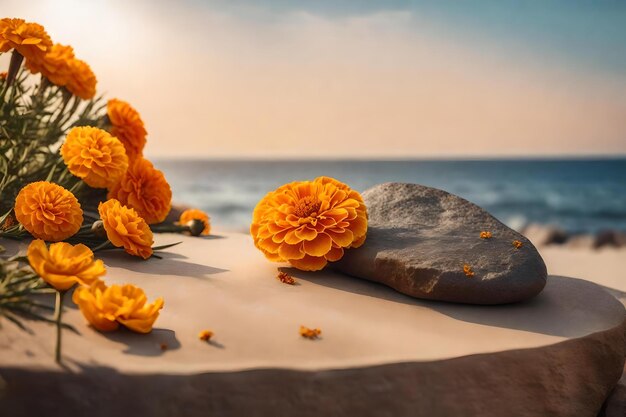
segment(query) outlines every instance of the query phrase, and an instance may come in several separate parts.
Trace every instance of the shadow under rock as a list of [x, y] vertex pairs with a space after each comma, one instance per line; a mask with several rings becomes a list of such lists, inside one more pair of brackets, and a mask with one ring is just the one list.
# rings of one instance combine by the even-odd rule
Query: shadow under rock
[[544, 291], [532, 299], [523, 302], [501, 305], [482, 305], [460, 304], [439, 301], [415, 299], [383, 285], [328, 270], [321, 272], [305, 272], [292, 268], [286, 268], [289, 274], [303, 281], [364, 296], [379, 298], [393, 302], [416, 306], [415, 314], [420, 314], [421, 309], [428, 308], [460, 321], [496, 327], [513, 329], [569, 338], [581, 337], [600, 330], [605, 330], [606, 323], [614, 323], [613, 327], [625, 319], [624, 306], [601, 286], [584, 280], [558, 276], [549, 276]]
[[125, 328], [121, 327], [118, 331], [101, 333], [103, 337], [118, 343], [127, 345], [123, 352], [127, 354], [142, 356], [159, 356], [169, 350], [177, 350], [182, 346], [176, 337], [175, 331], [169, 329], [155, 328], [149, 334], [141, 334], [133, 332]]
[[124, 252], [115, 251], [106, 253], [102, 257], [108, 266], [117, 267], [144, 274], [155, 275], [168, 275], [185, 276], [195, 278], [203, 278], [210, 275], [229, 271], [228, 270], [207, 265], [199, 264], [182, 260], [188, 258], [176, 253], [160, 252], [161, 259], [156, 258], [152, 258], [145, 260], [135, 257], [130, 257]]

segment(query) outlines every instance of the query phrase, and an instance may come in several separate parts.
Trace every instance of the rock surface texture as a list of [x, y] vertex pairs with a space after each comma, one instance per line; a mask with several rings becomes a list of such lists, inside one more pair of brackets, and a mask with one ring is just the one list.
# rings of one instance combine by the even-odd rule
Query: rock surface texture
[[[385, 183], [367, 190], [363, 195], [369, 214], [369, 227], [366, 243], [360, 248], [347, 251], [343, 259], [336, 264], [336, 268], [344, 273], [384, 284], [413, 297], [446, 301], [479, 304], [500, 304], [526, 300], [540, 293], [546, 284], [547, 273], [546, 266], [538, 252], [528, 239], [503, 224], [477, 205], [444, 191], [415, 184]], [[492, 238], [480, 238], [482, 231], [491, 233]], [[515, 247], [514, 241], [521, 242], [521, 247]]]
[[[595, 417], [622, 374], [626, 344], [626, 315], [623, 305], [596, 283], [551, 275], [543, 292], [527, 302], [487, 306], [434, 302], [408, 297], [387, 287], [327, 270], [311, 273], [284, 268], [298, 283], [288, 286], [276, 279], [277, 265], [267, 261], [248, 235], [218, 232], [206, 238], [161, 234], [155, 236], [157, 246], [182, 240], [181, 244], [161, 252], [162, 259], [137, 260], [121, 252], [103, 251], [101, 255], [107, 266], [106, 283], [131, 283], [142, 286], [150, 300], [163, 295], [166, 304], [150, 335], [122, 331], [101, 333], [86, 325], [80, 312], [69, 303], [62, 318], [80, 332], [63, 332], [63, 369], [54, 363], [54, 326], [44, 322], [25, 321], [27, 332], [0, 318], [0, 416], [179, 417], [232, 416], [487, 417]], [[298, 332], [300, 325], [323, 329], [319, 340], [304, 340]], [[26, 249], [26, 243], [0, 241], [10, 255]], [[216, 333], [209, 343], [199, 340], [197, 333], [206, 328]], [[617, 401], [606, 405], [607, 411], [619, 409]]]

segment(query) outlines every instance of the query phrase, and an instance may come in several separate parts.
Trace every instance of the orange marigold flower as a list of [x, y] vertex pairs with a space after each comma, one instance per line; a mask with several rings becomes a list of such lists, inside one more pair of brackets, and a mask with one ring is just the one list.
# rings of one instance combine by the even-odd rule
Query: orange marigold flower
[[69, 77], [66, 86], [67, 90], [71, 92], [74, 95], [84, 100], [92, 99], [96, 93], [96, 88], [97, 80], [95, 75], [88, 64], [81, 60], [73, 59], [68, 61]]
[[294, 285], [296, 284], [296, 280], [291, 276], [280, 270], [277, 276], [277, 279], [283, 283], [290, 285]]
[[163, 174], [160, 170], [155, 169], [151, 162], [143, 158], [139, 158], [130, 163], [129, 167], [126, 173], [116, 185], [109, 189], [108, 198], [114, 198], [118, 200], [123, 204], [135, 209], [140, 216], [149, 224], [160, 223], [165, 219], [171, 208], [172, 191]]
[[464, 274], [468, 277], [473, 277], [475, 274], [471, 266], [467, 264], [464, 264], [463, 268]]
[[128, 168], [128, 161], [124, 147], [119, 140], [102, 129], [87, 126], [85, 127], [75, 127], [69, 132], [61, 149], [61, 154], [70, 172], [81, 179], [90, 186], [96, 188], [106, 188], [112, 186], [120, 180]]
[[59, 44], [54, 44], [46, 53], [40, 62], [26, 61], [26, 66], [33, 74], [41, 72], [44, 77], [54, 84], [60, 86], [66, 86], [70, 81], [72, 74], [70, 70], [70, 62], [75, 59], [74, 52], [72, 47]]
[[512, 243], [513, 245], [516, 249], [520, 249], [523, 245], [523, 243], [522, 242], [518, 240], [514, 240]]
[[194, 220], [199, 220], [203, 222], [204, 228], [201, 233], [203, 235], [209, 235], [211, 230], [210, 219], [208, 215], [204, 212], [198, 209], [187, 209], [181, 213], [179, 220], [179, 224], [186, 225], [189, 221]]
[[146, 143], [146, 139], [147, 133], [140, 115], [137, 110], [124, 101], [116, 99], [108, 100], [107, 107], [107, 113], [108, 119], [111, 125], [111, 133], [120, 139], [126, 148], [128, 156], [132, 160], [143, 155], [143, 150]]
[[111, 199], [103, 203], [100, 203], [98, 209], [108, 239], [115, 247], [123, 247], [127, 253], [147, 259], [152, 255], [153, 234], [148, 225], [137, 213], [134, 209], [128, 208], [115, 199]]
[[26, 22], [22, 19], [10, 18], [4, 18], [0, 20], [0, 53], [7, 52], [14, 49], [22, 55], [26, 60], [36, 64], [42, 61], [47, 50], [52, 46], [52, 42], [43, 26], [36, 23], [32, 23]]
[[8, 74], [7, 72], [0, 72], [0, 79], [5, 80], [7, 78]]
[[106, 286], [102, 281], [98, 281], [89, 287], [79, 287], [74, 291], [73, 299], [88, 322], [96, 329], [102, 331], [111, 331], [117, 329], [120, 324], [135, 332], [142, 333], [149, 333], [152, 329], [155, 322], [164, 304], [163, 298], [159, 298], [151, 304], [147, 304], [147, 297], [142, 289], [130, 284]]
[[214, 334], [212, 331], [208, 330], [203, 330], [199, 333], [198, 338], [203, 341], [208, 341], [212, 338]]
[[489, 231], [482, 231], [480, 234], [480, 238], [485, 239], [491, 239], [492, 237], [492, 233]]
[[309, 339], [317, 339], [321, 334], [321, 330], [318, 328], [311, 329], [301, 325], [300, 328], [299, 332], [302, 337]]
[[67, 239], [77, 233], [83, 223], [83, 212], [77, 199], [71, 192], [60, 186], [46, 181], [41, 181], [28, 184], [18, 193], [15, 202], [15, 215], [19, 223], [36, 238], [48, 241], [59, 241]]
[[94, 260], [94, 254], [88, 247], [82, 244], [72, 245], [65, 242], [52, 243], [48, 248], [43, 240], [36, 239], [28, 246], [27, 257], [32, 268], [42, 279], [59, 291], [69, 290], [74, 284], [90, 285], [106, 272], [105, 266], [101, 260]]
[[266, 195], [257, 205], [254, 211], [250, 231], [256, 247], [262, 251], [269, 260], [280, 262], [286, 261], [300, 270], [320, 270], [330, 261], [338, 261], [343, 255], [344, 249], [360, 246], [364, 242], [367, 230], [367, 211], [360, 194], [337, 180], [326, 177], [320, 177], [312, 181], [293, 182], [282, 186]]

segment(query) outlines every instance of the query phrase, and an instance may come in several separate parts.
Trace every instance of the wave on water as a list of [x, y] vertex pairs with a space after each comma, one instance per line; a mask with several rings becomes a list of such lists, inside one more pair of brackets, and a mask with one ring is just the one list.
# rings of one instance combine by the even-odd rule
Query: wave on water
[[626, 159], [597, 160], [439, 161], [282, 161], [278, 164], [272, 161], [242, 161], [156, 160], [157, 166], [164, 171], [173, 189], [175, 201], [195, 206], [209, 212], [215, 225], [232, 228], [246, 228], [249, 224], [254, 206], [266, 193], [287, 182], [314, 178], [321, 175], [331, 176], [347, 183], [356, 190], [362, 191], [376, 184], [392, 181], [418, 183], [442, 189], [461, 196], [483, 207], [510, 226], [519, 230], [529, 223], [553, 224], [571, 233], [594, 233], [607, 229], [626, 231]]

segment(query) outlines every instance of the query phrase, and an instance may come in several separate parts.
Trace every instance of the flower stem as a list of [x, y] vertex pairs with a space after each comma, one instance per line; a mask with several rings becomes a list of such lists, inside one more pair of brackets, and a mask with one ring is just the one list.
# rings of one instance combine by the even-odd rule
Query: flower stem
[[56, 363], [61, 364], [61, 352], [62, 330], [62, 321], [63, 303], [63, 299], [66, 291], [57, 291], [56, 294], [55, 306], [56, 314], [55, 320], [57, 337], [56, 338], [55, 359]]

